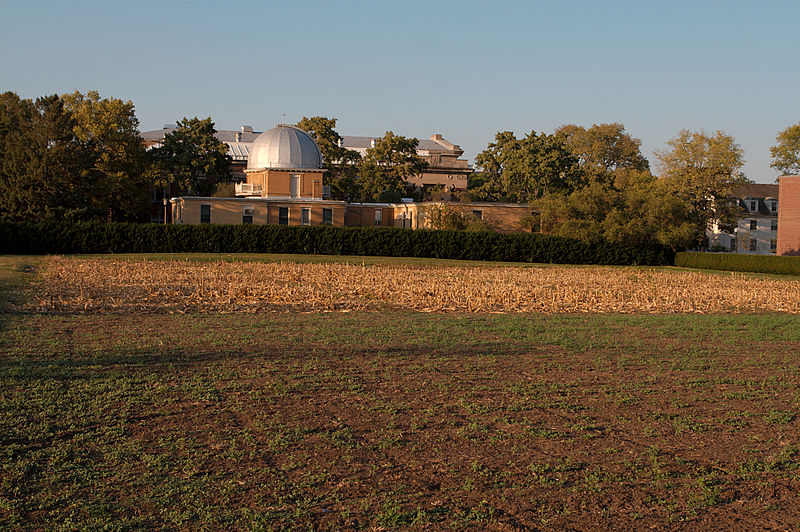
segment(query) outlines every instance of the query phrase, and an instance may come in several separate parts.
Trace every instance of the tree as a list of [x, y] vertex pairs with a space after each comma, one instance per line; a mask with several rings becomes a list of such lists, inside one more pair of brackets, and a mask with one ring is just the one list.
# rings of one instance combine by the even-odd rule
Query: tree
[[641, 141], [626, 134], [624, 125], [617, 123], [609, 124], [595, 124], [588, 129], [575, 125], [566, 125], [556, 130], [556, 136], [562, 139], [570, 151], [578, 160], [579, 166], [590, 180], [598, 180], [608, 182], [613, 182], [616, 176], [630, 170], [640, 172], [649, 171], [649, 162], [640, 152]]
[[211, 118], [199, 119], [195, 117], [191, 119], [185, 118], [177, 123], [177, 129], [166, 134], [161, 146], [153, 150], [153, 156], [160, 176], [159, 183], [166, 186], [174, 184], [182, 194], [207, 194], [211, 192], [216, 180], [227, 181], [230, 177], [230, 158], [227, 154], [228, 148], [226, 144], [215, 137], [216, 130]]
[[770, 149], [772, 160], [771, 166], [779, 171], [783, 174], [800, 174], [800, 123], [789, 127], [776, 136], [777, 144]]
[[139, 124], [133, 103], [114, 98], [101, 98], [97, 91], [90, 91], [85, 95], [76, 91], [62, 96], [66, 109], [70, 111], [75, 120], [74, 130], [77, 137], [94, 151], [94, 165], [91, 171], [95, 173], [97, 182], [96, 201], [107, 209], [109, 221], [122, 220], [139, 220], [144, 218], [148, 208], [151, 183], [145, 176], [149, 160], [139, 133]]
[[336, 119], [324, 117], [304, 117], [295, 125], [311, 135], [318, 144], [326, 166], [324, 177], [325, 183], [331, 186], [331, 195], [335, 198], [347, 200], [358, 195], [357, 186], [357, 165], [361, 158], [358, 152], [344, 148], [341, 144], [342, 137], [335, 131]]
[[383, 138], [376, 140], [374, 147], [367, 149], [366, 153], [359, 163], [358, 170], [358, 180], [360, 201], [398, 201], [407, 192], [408, 186], [405, 179], [421, 174], [428, 164], [415, 152], [419, 141], [415, 138], [406, 138], [387, 131]]
[[478, 232], [479, 231], [490, 231], [491, 229], [488, 223], [483, 218], [479, 218], [472, 213], [468, 212], [454, 204], [445, 202], [446, 203], [436, 203], [425, 208], [425, 218], [429, 221], [430, 229], [439, 230], [457, 230]]
[[478, 199], [508, 201], [524, 203], [533, 201], [547, 193], [570, 192], [580, 185], [582, 178], [577, 165], [577, 160], [568, 149], [563, 140], [553, 135], [530, 133], [523, 139], [517, 139], [513, 132], [497, 132], [494, 142], [476, 157], [476, 163], [481, 169], [483, 186], [473, 189], [473, 195]]
[[713, 135], [707, 135], [704, 131], [696, 132], [683, 130], [667, 143], [672, 149], [656, 153], [661, 165], [663, 179], [669, 191], [688, 204], [695, 227], [695, 244], [699, 247], [704, 247], [705, 231], [713, 221], [724, 227], [733, 227], [739, 210], [730, 200], [734, 188], [739, 185], [748, 182], [741, 169], [744, 164], [743, 151], [733, 138], [719, 130]]
[[619, 181], [616, 185], [595, 180], [569, 194], [548, 194], [533, 203], [541, 219], [532, 229], [563, 236], [575, 238], [591, 243], [601, 241], [630, 245], [645, 245], [657, 243], [669, 246], [675, 249], [684, 249], [695, 242], [695, 226], [689, 215], [689, 207], [684, 201], [670, 192], [665, 182], [654, 177], [648, 172], [628, 172], [627, 179]]
[[0, 217], [13, 220], [79, 220], [97, 218], [103, 209], [95, 200], [98, 183], [92, 171], [94, 150], [75, 135], [76, 120], [64, 106], [64, 102], [56, 95], [38, 98], [35, 103], [21, 99], [14, 93], [6, 92], [0, 100]]

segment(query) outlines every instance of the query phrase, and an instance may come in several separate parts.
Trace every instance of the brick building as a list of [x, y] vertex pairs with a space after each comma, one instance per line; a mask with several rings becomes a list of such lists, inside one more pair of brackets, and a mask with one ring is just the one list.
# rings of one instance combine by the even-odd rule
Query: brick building
[[800, 175], [787, 175], [779, 177], [779, 200], [781, 207], [778, 216], [777, 255], [785, 255], [800, 256]]
[[[173, 223], [197, 224], [202, 223], [251, 224], [380, 226], [413, 229], [431, 227], [431, 212], [443, 204], [434, 202], [416, 203], [359, 203], [355, 204], [325, 199], [322, 184], [324, 167], [320, 150], [312, 138], [304, 131], [292, 126], [280, 125], [255, 137], [250, 147], [244, 182], [236, 184], [236, 198], [201, 197], [181, 197], [171, 199]], [[490, 228], [503, 232], [525, 231], [526, 220], [531, 213], [529, 205], [495, 203], [448, 204], [449, 208], [457, 209], [463, 215], [483, 219]]]

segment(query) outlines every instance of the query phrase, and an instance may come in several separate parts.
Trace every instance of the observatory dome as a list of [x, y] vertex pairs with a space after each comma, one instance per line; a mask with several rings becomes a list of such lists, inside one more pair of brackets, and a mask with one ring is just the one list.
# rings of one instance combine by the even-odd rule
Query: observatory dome
[[250, 150], [247, 166], [248, 170], [265, 169], [317, 170], [324, 168], [320, 149], [312, 137], [306, 132], [293, 126], [281, 124], [257, 136]]

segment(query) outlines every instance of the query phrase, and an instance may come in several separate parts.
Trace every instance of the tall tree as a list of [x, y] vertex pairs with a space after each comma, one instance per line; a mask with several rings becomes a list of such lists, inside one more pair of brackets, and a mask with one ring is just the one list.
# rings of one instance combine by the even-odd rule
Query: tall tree
[[615, 177], [623, 172], [631, 170], [639, 172], [649, 171], [649, 162], [640, 152], [641, 140], [633, 137], [626, 133], [624, 125], [617, 123], [595, 124], [588, 129], [578, 125], [566, 125], [556, 130], [556, 136], [562, 138], [570, 151], [578, 159], [578, 163], [586, 176], [592, 180], [598, 180], [613, 183]]
[[418, 139], [396, 135], [391, 131], [387, 131], [383, 138], [377, 139], [374, 146], [368, 149], [364, 157], [359, 163], [359, 173], [360, 201], [398, 201], [409, 189], [406, 179], [421, 174], [428, 165], [416, 152]]
[[483, 187], [472, 191], [476, 198], [518, 202], [530, 202], [549, 192], [570, 192], [580, 185], [582, 178], [575, 158], [561, 138], [543, 133], [538, 135], [534, 130], [522, 139], [517, 139], [513, 132], [497, 132], [494, 142], [476, 157], [476, 163], [482, 170]]
[[770, 149], [772, 157], [772, 161], [771, 166], [783, 174], [800, 174], [800, 123], [787, 128], [776, 136], [777, 144]]
[[230, 158], [227, 154], [228, 149], [226, 144], [215, 137], [216, 130], [211, 118], [201, 119], [196, 118], [185, 118], [177, 123], [177, 129], [165, 135], [162, 145], [152, 151], [160, 175], [159, 183], [165, 185], [175, 185], [183, 194], [211, 194], [214, 182], [218, 180], [227, 181], [230, 177]]
[[77, 91], [62, 96], [66, 107], [72, 114], [75, 120], [75, 135], [94, 150], [94, 164], [92, 171], [98, 175], [97, 201], [106, 207], [109, 221], [142, 219], [147, 211], [151, 182], [145, 176], [149, 158], [139, 135], [139, 124], [133, 103], [114, 98], [101, 98], [97, 91], [90, 91], [85, 95]]
[[35, 103], [21, 99], [16, 94], [7, 92], [0, 99], [0, 144], [0, 216], [7, 219], [58, 220], [76, 220], [97, 218], [102, 208], [94, 199], [99, 184], [91, 171], [94, 151], [75, 134], [76, 121], [64, 106], [64, 102], [56, 95], [38, 98]]
[[346, 200], [357, 195], [357, 165], [361, 158], [358, 152], [344, 148], [341, 144], [342, 138], [335, 129], [336, 125], [336, 119], [324, 117], [304, 117], [295, 125], [311, 135], [319, 146], [326, 166], [324, 177], [325, 183], [331, 186], [331, 193], [334, 198]]
[[663, 179], [671, 192], [688, 204], [695, 223], [696, 246], [703, 247], [705, 232], [711, 222], [716, 221], [724, 227], [734, 225], [738, 209], [729, 201], [735, 186], [748, 182], [741, 169], [744, 164], [743, 151], [731, 136], [719, 131], [709, 136], [704, 131], [697, 132], [682, 130], [677, 136], [668, 142], [670, 149], [655, 153], [660, 162]]

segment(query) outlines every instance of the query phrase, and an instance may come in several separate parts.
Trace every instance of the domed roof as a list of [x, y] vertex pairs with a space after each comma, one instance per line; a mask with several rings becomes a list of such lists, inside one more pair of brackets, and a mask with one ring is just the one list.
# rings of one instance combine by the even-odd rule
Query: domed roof
[[285, 125], [280, 125], [259, 135], [255, 139], [249, 153], [247, 169], [273, 168], [277, 169], [316, 170], [323, 168], [322, 157], [319, 147], [311, 136], [306, 132], [293, 126]]

